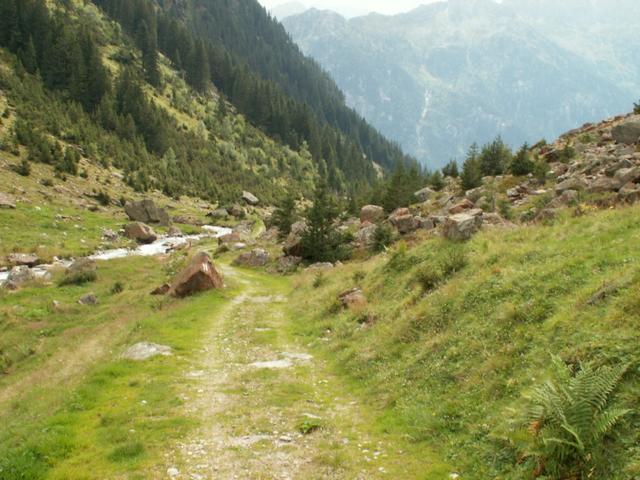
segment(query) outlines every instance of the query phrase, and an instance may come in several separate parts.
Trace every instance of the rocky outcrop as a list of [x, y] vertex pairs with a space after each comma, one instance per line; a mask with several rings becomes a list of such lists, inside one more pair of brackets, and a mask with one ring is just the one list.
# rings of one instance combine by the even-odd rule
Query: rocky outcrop
[[262, 249], [254, 249], [249, 252], [244, 253], [234, 260], [233, 264], [239, 266], [258, 267], [262, 267], [266, 265], [269, 261], [269, 254], [266, 250]]
[[411, 213], [409, 209], [405, 208], [399, 208], [392, 213], [389, 217], [389, 221], [401, 234], [405, 234], [410, 233], [418, 229], [420, 226], [419, 220]]
[[0, 192], [0, 209], [15, 209], [16, 207], [16, 203], [15, 199], [11, 196]]
[[475, 208], [474, 202], [467, 198], [465, 198], [453, 206], [449, 208], [449, 213], [452, 215], [463, 213], [465, 211]]
[[360, 217], [360, 221], [363, 223], [377, 223], [385, 219], [385, 215], [384, 208], [374, 205], [366, 205], [361, 208]]
[[361, 246], [366, 247], [373, 245], [375, 238], [376, 233], [378, 226], [373, 224], [366, 224], [355, 234], [356, 243]]
[[177, 276], [171, 284], [168, 294], [177, 297], [181, 298], [193, 295], [197, 293], [214, 289], [220, 289], [224, 287], [224, 283], [221, 275], [215, 267], [208, 254], [204, 252], [200, 252], [192, 259], [187, 267], [181, 272]]
[[248, 204], [254, 206], [259, 204], [259, 199], [254, 195], [250, 192], [246, 191], [243, 191], [242, 196], [242, 200]]
[[15, 266], [24, 266], [33, 267], [38, 265], [42, 263], [40, 259], [37, 255], [33, 254], [17, 253], [12, 253], [7, 256], [7, 260], [10, 265]]
[[157, 207], [153, 201], [149, 199], [145, 199], [137, 202], [128, 202], [125, 206], [125, 212], [132, 221], [137, 222], [156, 224], [159, 224], [163, 226], [169, 226], [171, 222], [169, 215], [165, 209]]
[[640, 121], [628, 121], [614, 127], [611, 132], [612, 138], [614, 141], [620, 144], [632, 145], [640, 143]]
[[147, 244], [152, 243], [157, 240], [157, 236], [153, 229], [149, 226], [141, 222], [134, 222], [125, 226], [125, 236], [130, 239], [134, 240], [142, 244]]
[[482, 210], [473, 210], [466, 213], [457, 214], [447, 218], [443, 227], [443, 234], [447, 239], [455, 241], [462, 241], [470, 239], [481, 227], [483, 222]]
[[420, 202], [426, 202], [432, 198], [435, 194], [436, 192], [430, 188], [426, 187], [414, 193], [414, 197]]
[[569, 190], [577, 191], [581, 191], [585, 190], [588, 186], [586, 182], [580, 178], [576, 177], [572, 177], [567, 179], [556, 185], [555, 190], [556, 195], [560, 195], [566, 191]]
[[9, 290], [15, 290], [20, 287], [27, 283], [35, 280], [36, 276], [34, 272], [27, 266], [16, 266], [11, 269], [9, 273], [6, 281], [3, 285], [3, 287]]

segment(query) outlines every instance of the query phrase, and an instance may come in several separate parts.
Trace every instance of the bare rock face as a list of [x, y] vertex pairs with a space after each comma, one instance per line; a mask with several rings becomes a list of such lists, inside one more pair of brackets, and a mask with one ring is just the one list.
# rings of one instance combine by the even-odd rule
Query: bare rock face
[[259, 204], [259, 199], [254, 195], [251, 192], [245, 191], [242, 194], [242, 199], [248, 204], [254, 206]]
[[443, 234], [447, 239], [455, 241], [462, 241], [470, 239], [480, 228], [482, 226], [483, 220], [482, 212], [480, 210], [480, 215], [475, 214], [475, 210], [470, 212], [457, 214], [447, 218], [443, 228]]
[[382, 221], [385, 217], [385, 213], [383, 208], [379, 206], [373, 205], [367, 205], [362, 208], [360, 214], [360, 221], [363, 223], [367, 222], [372, 223], [376, 223]]
[[137, 222], [157, 224], [168, 226], [171, 222], [169, 215], [165, 209], [157, 207], [153, 201], [149, 199], [136, 202], [128, 202], [125, 206], [125, 212], [133, 222]]
[[200, 252], [193, 258], [189, 264], [175, 279], [171, 284], [168, 294], [180, 298], [190, 296], [197, 293], [214, 289], [221, 289], [225, 286], [222, 277], [212, 262], [208, 254], [204, 252]]
[[14, 198], [6, 194], [0, 192], [0, 209], [15, 209], [16, 207], [16, 203]]
[[145, 244], [152, 243], [157, 240], [157, 236], [152, 228], [145, 224], [141, 222], [134, 222], [125, 226], [125, 236], [130, 239], [135, 240], [140, 243]]
[[612, 136], [613, 140], [620, 144], [632, 145], [640, 143], [640, 121], [628, 121], [617, 126], [612, 129]]
[[620, 180], [614, 178], [606, 177], [600, 177], [593, 182], [592, 182], [588, 189], [589, 192], [596, 193], [612, 192], [617, 191], [624, 185]]
[[269, 259], [269, 254], [266, 250], [262, 249], [255, 249], [248, 252], [244, 253], [239, 256], [233, 263], [236, 265], [252, 267], [260, 267], [264, 266], [268, 263]]
[[35, 254], [13, 253], [7, 256], [8, 264], [15, 266], [24, 266], [33, 267], [39, 265], [41, 262], [40, 258]]

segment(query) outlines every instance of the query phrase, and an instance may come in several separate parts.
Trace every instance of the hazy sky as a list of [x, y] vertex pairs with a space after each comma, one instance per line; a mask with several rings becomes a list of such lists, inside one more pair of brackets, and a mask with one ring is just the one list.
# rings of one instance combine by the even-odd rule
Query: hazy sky
[[[314, 7], [320, 9], [328, 9], [333, 10], [348, 16], [364, 14], [371, 12], [376, 12], [386, 14], [392, 14], [405, 12], [411, 10], [420, 5], [432, 2], [436, 0], [299, 0], [299, 2], [309, 7]], [[289, 2], [288, 0], [257, 0], [267, 8], [271, 8]]]

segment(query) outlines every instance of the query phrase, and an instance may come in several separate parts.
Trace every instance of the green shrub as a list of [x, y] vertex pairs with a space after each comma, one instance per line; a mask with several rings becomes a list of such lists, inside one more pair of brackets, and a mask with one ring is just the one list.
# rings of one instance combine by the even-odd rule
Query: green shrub
[[613, 393], [627, 369], [626, 365], [621, 366], [593, 368], [586, 364], [575, 372], [558, 358], [554, 358], [555, 378], [533, 390], [530, 396], [525, 418], [530, 434], [530, 456], [534, 459], [537, 476], [544, 474], [551, 478], [568, 479], [606, 478], [603, 472], [606, 457], [605, 438], [612, 433], [616, 426], [629, 411], [611, 405]]
[[59, 285], [62, 286], [77, 285], [81, 285], [93, 282], [97, 280], [97, 273], [94, 271], [80, 271], [80, 272], [68, 274], [60, 281]]
[[139, 442], [131, 442], [116, 448], [108, 455], [108, 459], [113, 462], [121, 462], [130, 460], [134, 458], [138, 457], [144, 453], [144, 446]]
[[394, 237], [394, 233], [393, 229], [389, 226], [384, 224], [377, 225], [374, 233], [372, 249], [376, 252], [381, 252], [393, 243]]
[[640, 100], [638, 103], [634, 103], [634, 111], [633, 109], [634, 114], [640, 114]]
[[31, 166], [30, 162], [26, 159], [23, 159], [20, 163], [19, 165], [14, 166], [14, 168], [13, 168], [15, 172], [22, 176], [27, 177], [31, 174]]
[[111, 291], [112, 294], [115, 295], [122, 293], [124, 290], [124, 285], [120, 282], [118, 281], [112, 286]]
[[324, 285], [326, 281], [326, 279], [323, 272], [317, 272], [314, 277], [313, 283], [312, 284], [313, 288], [317, 289]]
[[421, 266], [418, 270], [414, 278], [417, 283], [419, 284], [423, 291], [423, 292], [427, 293], [435, 289], [442, 282], [444, 277], [441, 270], [437, 267], [430, 264], [426, 264]]
[[451, 247], [446, 250], [439, 262], [439, 265], [444, 277], [448, 277], [462, 270], [467, 265], [468, 261], [465, 249], [462, 247], [457, 245]]

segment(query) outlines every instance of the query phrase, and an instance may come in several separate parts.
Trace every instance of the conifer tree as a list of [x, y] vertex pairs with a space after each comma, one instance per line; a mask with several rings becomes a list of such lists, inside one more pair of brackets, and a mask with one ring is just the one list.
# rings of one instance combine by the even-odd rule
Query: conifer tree
[[482, 173], [480, 163], [478, 148], [477, 144], [474, 143], [470, 148], [463, 166], [461, 175], [462, 187], [465, 191], [479, 187], [482, 183]]
[[522, 176], [527, 175], [533, 172], [535, 165], [530, 156], [528, 144], [525, 143], [517, 153], [514, 158], [511, 164], [510, 168], [511, 174], [518, 176]]

